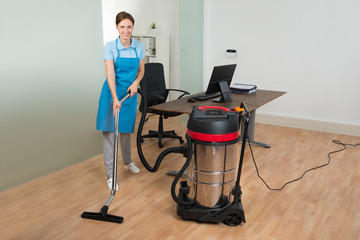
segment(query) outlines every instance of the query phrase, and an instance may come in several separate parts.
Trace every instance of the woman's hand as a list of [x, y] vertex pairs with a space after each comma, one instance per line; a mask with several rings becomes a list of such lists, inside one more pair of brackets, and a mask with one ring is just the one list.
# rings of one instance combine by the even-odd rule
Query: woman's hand
[[119, 100], [118, 99], [114, 99], [113, 104], [113, 114], [114, 118], [116, 114], [116, 108], [119, 112], [121, 107]]
[[130, 97], [134, 96], [137, 92], [138, 88], [138, 84], [137, 81], [134, 81], [129, 87], [127, 90], [128, 93], [130, 93]]

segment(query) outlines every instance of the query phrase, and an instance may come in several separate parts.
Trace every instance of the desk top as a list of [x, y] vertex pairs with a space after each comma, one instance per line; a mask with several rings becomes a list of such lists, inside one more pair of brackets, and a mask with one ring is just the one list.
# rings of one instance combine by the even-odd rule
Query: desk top
[[262, 90], [259, 89], [255, 92], [250, 94], [246, 94], [232, 93], [233, 100], [225, 103], [214, 102], [210, 99], [203, 101], [198, 101], [193, 103], [186, 101], [190, 98], [205, 93], [199, 93], [178, 99], [174, 100], [161, 104], [150, 107], [152, 109], [166, 111], [176, 112], [190, 114], [192, 110], [194, 105], [201, 106], [219, 106], [228, 108], [232, 108], [240, 106], [240, 103], [243, 102], [245, 103], [247, 108], [250, 112], [279, 97], [287, 92], [282, 91], [278, 91]]

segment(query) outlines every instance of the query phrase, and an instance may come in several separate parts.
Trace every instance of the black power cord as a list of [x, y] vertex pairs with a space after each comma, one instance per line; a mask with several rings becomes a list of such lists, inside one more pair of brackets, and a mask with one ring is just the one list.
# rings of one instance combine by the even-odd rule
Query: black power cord
[[260, 176], [259, 172], [254, 156], [252, 148], [250, 142], [248, 134], [247, 137], [249, 145], [251, 151], [252, 159], [254, 163], [256, 170], [258, 178], [259, 177], [269, 190], [273, 190], [280, 191], [287, 185], [291, 183], [299, 180], [304, 177], [304, 175], [308, 172], [319, 168], [324, 167], [330, 164], [332, 154], [337, 153], [343, 151], [348, 147], [346, 146], [353, 146], [355, 147], [360, 145], [360, 143], [357, 144], [353, 144], [343, 143], [341, 141], [337, 140], [332, 140], [333, 143], [344, 146], [342, 147], [344, 148], [334, 151], [328, 153], [328, 159], [327, 163], [320, 165], [316, 167], [311, 168], [305, 171], [301, 176], [297, 178], [287, 182], [280, 188], [270, 188], [263, 178]]

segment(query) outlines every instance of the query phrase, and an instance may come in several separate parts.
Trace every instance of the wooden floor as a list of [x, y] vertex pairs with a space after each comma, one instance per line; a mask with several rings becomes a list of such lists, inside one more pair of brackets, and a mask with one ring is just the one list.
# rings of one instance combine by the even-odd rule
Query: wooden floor
[[[102, 154], [66, 168], [7, 190], [0, 192], [0, 239], [20, 240], [25, 239], [132, 239], [252, 239], [351, 239], [356, 240], [360, 239], [360, 147], [350, 147], [346, 150], [332, 155], [331, 165], [307, 173], [303, 179], [287, 186], [281, 191], [271, 191], [259, 180], [247, 146], [241, 181], [243, 193], [242, 198], [247, 222], [236, 227], [228, 226], [224, 224], [207, 224], [181, 220], [176, 214], [176, 205], [169, 194], [173, 177], [166, 175], [167, 170], [179, 170], [185, 159], [179, 154], [171, 154], [166, 157], [158, 172], [154, 173], [147, 172], [141, 164], [137, 155], [134, 135], [133, 142], [133, 151], [134, 161], [141, 169], [141, 173], [137, 175], [131, 174], [119, 164], [119, 173], [120, 189], [110, 207], [109, 213], [123, 216], [126, 220], [121, 224], [102, 222], [80, 218], [82, 211], [99, 211], [106, 201], [109, 195], [106, 183]], [[255, 140], [271, 143], [271, 149], [253, 146], [254, 154], [261, 175], [272, 188], [279, 188], [287, 181], [299, 177], [306, 169], [326, 163], [328, 152], [342, 148], [332, 142], [333, 138], [346, 143], [360, 143], [360, 137], [349, 136], [261, 124], [256, 124]], [[154, 140], [146, 140], [143, 145], [145, 157], [152, 163], [159, 151]], [[186, 124], [179, 124], [179, 118], [165, 120], [165, 128], [174, 128], [179, 133], [184, 134]], [[174, 140], [164, 140], [164, 149], [179, 144]], [[152, 116], [146, 126], [155, 126], [157, 118]]]

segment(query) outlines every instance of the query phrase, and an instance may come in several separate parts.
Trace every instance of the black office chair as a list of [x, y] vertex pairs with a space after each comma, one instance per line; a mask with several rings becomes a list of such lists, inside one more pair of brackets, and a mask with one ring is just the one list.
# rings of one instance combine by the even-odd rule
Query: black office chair
[[[177, 91], [183, 93], [177, 98], [181, 98], [186, 94], [191, 94], [186, 91], [175, 89], [166, 89], [163, 65], [160, 63], [145, 63], [145, 73], [143, 78], [139, 85], [144, 92], [149, 107], [166, 102], [167, 96], [168, 98], [169, 91]], [[184, 143], [182, 137], [177, 135], [174, 130], [168, 131], [163, 131], [163, 118], [167, 119], [169, 117], [173, 117], [181, 115], [182, 113], [162, 111], [150, 109], [148, 107], [147, 112], [159, 115], [158, 131], [150, 130], [148, 134], [141, 136], [141, 141], [142, 143], [144, 138], [158, 138], [158, 145], [160, 148], [163, 147], [162, 140], [164, 138], [172, 138], [179, 139], [180, 143]], [[141, 101], [139, 110], [142, 112], [143, 110], [143, 101]]]

